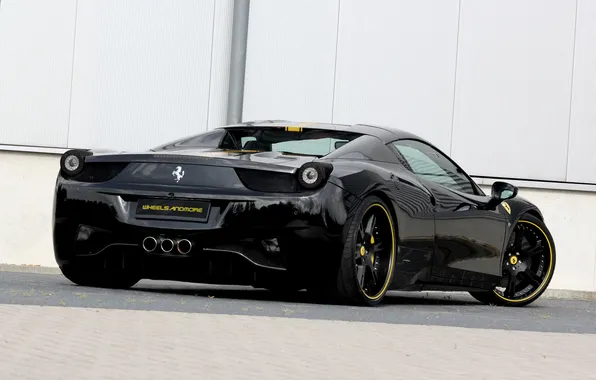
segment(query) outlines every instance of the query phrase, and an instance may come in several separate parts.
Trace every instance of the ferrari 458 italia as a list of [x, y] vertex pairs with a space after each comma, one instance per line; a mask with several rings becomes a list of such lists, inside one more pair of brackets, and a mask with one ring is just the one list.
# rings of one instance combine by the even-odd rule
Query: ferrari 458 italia
[[542, 295], [554, 275], [556, 246], [537, 206], [517, 196], [517, 187], [504, 182], [494, 182], [489, 196], [451, 159], [426, 140], [405, 131], [380, 126], [260, 121], [220, 127], [145, 151], [133, 153], [71, 149], [62, 155], [55, 191], [53, 236], [56, 260], [64, 276], [77, 285], [128, 289], [142, 279], [253, 286], [281, 292], [306, 290], [346, 304], [378, 305], [389, 290], [420, 290], [467, 291], [482, 303], [512, 306], [528, 305]]

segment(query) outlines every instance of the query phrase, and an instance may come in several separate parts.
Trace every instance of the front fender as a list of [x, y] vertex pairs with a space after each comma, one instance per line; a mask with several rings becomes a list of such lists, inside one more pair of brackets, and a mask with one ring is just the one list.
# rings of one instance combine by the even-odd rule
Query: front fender
[[544, 221], [543, 214], [537, 206], [523, 197], [516, 196], [516, 197], [503, 202], [498, 207], [505, 211], [508, 219], [508, 228], [506, 234], [505, 247], [509, 240], [518, 221], [526, 214], [530, 214], [536, 217], [542, 221]]

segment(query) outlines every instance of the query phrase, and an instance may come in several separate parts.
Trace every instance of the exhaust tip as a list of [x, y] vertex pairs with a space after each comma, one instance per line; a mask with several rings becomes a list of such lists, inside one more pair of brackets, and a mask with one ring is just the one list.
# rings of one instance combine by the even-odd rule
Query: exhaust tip
[[170, 239], [166, 239], [168, 238], [161, 240], [161, 247], [162, 251], [167, 253], [172, 251], [174, 247], [174, 242]]
[[177, 241], [177, 249], [179, 253], [183, 254], [187, 254], [191, 251], [192, 247], [192, 244], [189, 240], [185, 239], [181, 239]]
[[154, 237], [148, 236], [143, 239], [142, 245], [143, 249], [147, 252], [152, 252], [156, 249], [158, 244], [156, 239]]

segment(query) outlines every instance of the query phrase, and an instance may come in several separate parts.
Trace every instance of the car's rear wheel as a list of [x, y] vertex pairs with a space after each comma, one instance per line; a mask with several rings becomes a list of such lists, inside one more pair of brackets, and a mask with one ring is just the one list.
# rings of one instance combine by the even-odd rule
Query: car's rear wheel
[[141, 276], [138, 271], [119, 268], [111, 269], [113, 268], [90, 267], [74, 263], [60, 265], [60, 270], [67, 279], [80, 286], [119, 289], [126, 289], [132, 287], [141, 280]]
[[503, 259], [503, 277], [501, 283], [492, 292], [469, 292], [473, 297], [483, 303], [505, 306], [525, 306], [537, 300], [547, 288], [553, 276], [556, 263], [556, 252], [552, 236], [545, 224], [537, 218], [529, 214], [523, 216], [517, 223], [509, 241]]
[[342, 299], [354, 304], [373, 306], [379, 304], [385, 296], [393, 277], [396, 253], [396, 241], [395, 224], [389, 208], [380, 198], [372, 196], [365, 199], [356, 212], [354, 217], [349, 224], [337, 279], [337, 290]]

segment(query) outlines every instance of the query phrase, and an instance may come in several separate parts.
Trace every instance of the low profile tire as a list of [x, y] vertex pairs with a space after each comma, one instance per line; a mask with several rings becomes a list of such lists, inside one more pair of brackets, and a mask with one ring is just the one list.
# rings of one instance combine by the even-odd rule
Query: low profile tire
[[554, 274], [556, 263], [556, 251], [552, 235], [544, 223], [534, 216], [527, 214], [518, 221], [506, 248], [503, 260], [503, 277], [498, 287], [489, 292], [469, 292], [475, 299], [485, 304], [519, 307], [526, 306], [537, 300], [547, 288]]
[[133, 286], [141, 280], [141, 276], [137, 273], [131, 271], [107, 269], [100, 269], [94, 270], [86, 268], [76, 264], [66, 264], [59, 267], [62, 273], [70, 281], [80, 286], [105, 288], [120, 289], [127, 289]]
[[393, 278], [396, 258], [396, 241], [395, 224], [388, 206], [378, 197], [372, 196], [365, 199], [356, 212], [354, 217], [349, 224], [337, 278], [337, 292], [341, 299], [351, 304], [367, 306], [375, 306], [382, 302]]

